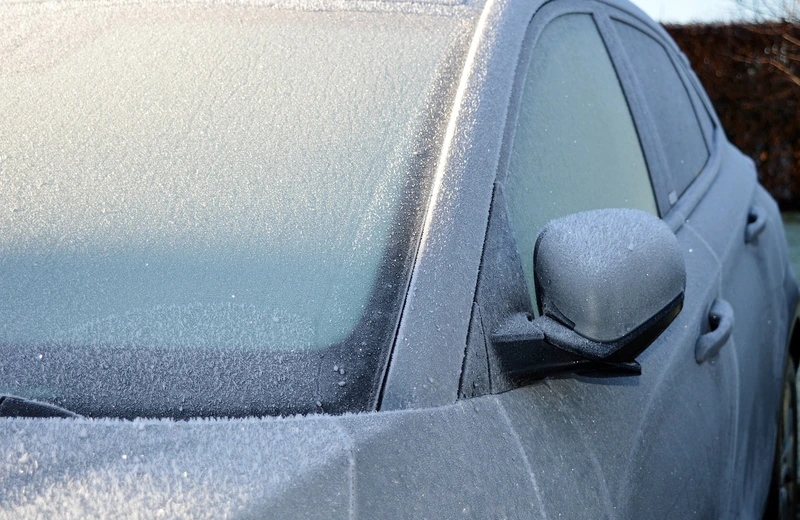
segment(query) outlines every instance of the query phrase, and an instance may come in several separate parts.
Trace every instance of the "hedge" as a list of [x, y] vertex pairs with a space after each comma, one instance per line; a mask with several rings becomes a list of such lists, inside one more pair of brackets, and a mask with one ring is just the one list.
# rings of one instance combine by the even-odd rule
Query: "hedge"
[[761, 182], [772, 194], [784, 210], [800, 210], [800, 26], [786, 23], [666, 26], [667, 30], [686, 54], [709, 95], [729, 139], [756, 162]]

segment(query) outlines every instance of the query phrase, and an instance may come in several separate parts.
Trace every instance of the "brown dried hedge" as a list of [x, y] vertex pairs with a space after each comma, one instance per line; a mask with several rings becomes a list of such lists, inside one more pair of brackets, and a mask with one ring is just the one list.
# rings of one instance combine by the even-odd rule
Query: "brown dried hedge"
[[686, 54], [709, 95], [729, 139], [756, 162], [761, 183], [771, 192], [783, 209], [800, 210], [800, 26], [786, 23], [666, 26], [667, 30]]

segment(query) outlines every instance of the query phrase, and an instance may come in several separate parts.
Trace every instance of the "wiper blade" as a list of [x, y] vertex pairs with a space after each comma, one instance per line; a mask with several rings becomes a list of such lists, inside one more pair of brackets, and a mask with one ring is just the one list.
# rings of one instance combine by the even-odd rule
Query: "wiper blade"
[[54, 417], [65, 418], [77, 418], [81, 416], [70, 411], [52, 404], [10, 395], [0, 395], [0, 417], [50, 418]]

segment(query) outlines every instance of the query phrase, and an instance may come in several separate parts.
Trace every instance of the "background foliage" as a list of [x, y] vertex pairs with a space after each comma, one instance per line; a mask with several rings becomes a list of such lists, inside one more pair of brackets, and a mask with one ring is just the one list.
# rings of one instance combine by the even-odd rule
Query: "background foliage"
[[666, 26], [667, 30], [683, 50], [706, 89], [730, 140], [756, 162], [762, 184], [772, 193], [783, 209], [800, 210], [800, 24], [784, 21], [754, 24]]

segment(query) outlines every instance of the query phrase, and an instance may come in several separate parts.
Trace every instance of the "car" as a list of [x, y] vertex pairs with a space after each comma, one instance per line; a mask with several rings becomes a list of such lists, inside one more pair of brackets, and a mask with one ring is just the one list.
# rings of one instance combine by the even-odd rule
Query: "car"
[[797, 462], [796, 388], [798, 292], [777, 204], [759, 184], [753, 162], [728, 141], [713, 108], [687, 60], [662, 28], [625, 0], [514, 0], [91, 2], [6, 2], [0, 11], [0, 207], [0, 342], [4, 359], [0, 367], [0, 518], [749, 518], [794, 515]]

